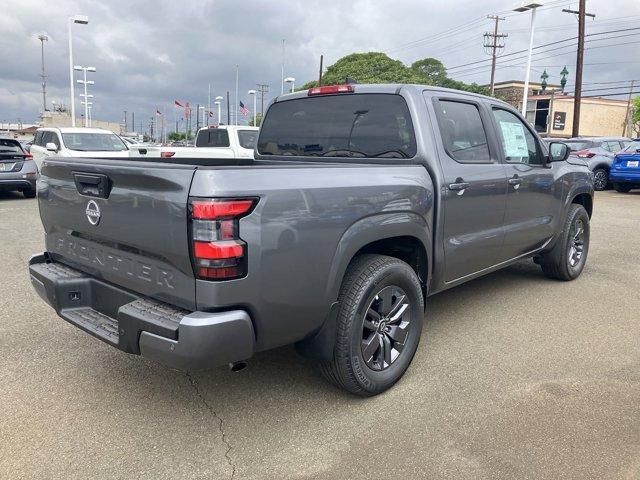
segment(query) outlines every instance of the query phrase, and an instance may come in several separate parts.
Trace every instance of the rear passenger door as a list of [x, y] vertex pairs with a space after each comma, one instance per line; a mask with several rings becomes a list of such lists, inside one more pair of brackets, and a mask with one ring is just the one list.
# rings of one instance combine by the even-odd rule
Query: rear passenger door
[[500, 261], [506, 261], [535, 250], [545, 244], [554, 234], [562, 203], [562, 183], [555, 180], [556, 173], [562, 163], [547, 163], [546, 154], [533, 130], [510, 108], [495, 105], [490, 109], [501, 147], [501, 153], [508, 186], [504, 224], [505, 230], [504, 246], [501, 250]]
[[443, 236], [445, 260], [445, 282], [452, 282], [490, 267], [497, 263], [504, 236], [503, 221], [504, 220], [507, 183], [503, 166], [500, 162], [496, 149], [496, 143], [486, 109], [468, 97], [434, 98], [433, 102], [440, 134], [437, 139], [440, 162], [444, 179], [442, 212], [444, 216], [443, 223]]

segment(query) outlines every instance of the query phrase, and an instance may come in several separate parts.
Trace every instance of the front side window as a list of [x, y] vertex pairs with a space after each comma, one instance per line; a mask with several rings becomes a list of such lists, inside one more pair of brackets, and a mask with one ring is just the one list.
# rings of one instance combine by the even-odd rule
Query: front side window
[[228, 147], [230, 146], [228, 130], [215, 128], [211, 128], [199, 131], [196, 138], [196, 147], [211, 147], [215, 148]]
[[238, 137], [241, 148], [249, 149], [253, 150], [256, 146], [258, 135], [258, 131], [252, 130], [238, 130]]
[[53, 133], [49, 131], [44, 131], [42, 135], [41, 145], [44, 147], [49, 143], [53, 142]]
[[477, 106], [473, 104], [446, 100], [441, 100], [436, 103], [438, 111], [438, 121], [445, 149], [452, 158], [461, 163], [483, 163], [492, 162], [488, 146], [486, 133]]
[[394, 158], [410, 158], [415, 156], [417, 149], [411, 116], [404, 98], [395, 94], [351, 94], [344, 94], [308, 97], [278, 102], [270, 107], [261, 128], [258, 143], [258, 152], [263, 155], [315, 157]]
[[65, 146], [70, 150], [79, 151], [126, 151], [127, 148], [123, 141], [115, 134], [91, 133], [63, 133], [62, 135]]
[[539, 165], [543, 164], [543, 157], [534, 136], [521, 120], [514, 114], [506, 110], [494, 108], [492, 111], [498, 127], [498, 131], [505, 159], [509, 163], [519, 163], [529, 165]]
[[41, 140], [42, 142], [42, 138], [43, 132], [41, 131], [37, 131], [34, 138], [33, 143], [33, 145], [38, 145], [38, 146], [42, 145]]

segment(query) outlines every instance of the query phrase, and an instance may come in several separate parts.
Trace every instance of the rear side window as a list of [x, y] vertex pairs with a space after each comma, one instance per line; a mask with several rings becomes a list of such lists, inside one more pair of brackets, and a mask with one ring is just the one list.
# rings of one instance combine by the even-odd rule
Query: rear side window
[[258, 131], [252, 130], [238, 130], [238, 137], [241, 148], [249, 149], [253, 150], [257, 144]]
[[439, 100], [436, 105], [438, 121], [444, 145], [447, 152], [453, 159], [461, 163], [486, 163], [491, 162], [486, 133], [477, 106], [473, 104], [446, 100]]
[[206, 130], [201, 130], [198, 134], [196, 140], [196, 147], [229, 147], [230, 145], [228, 131], [224, 129], [211, 128]]
[[416, 155], [416, 144], [413, 125], [406, 102], [400, 95], [390, 94], [343, 94], [302, 98], [274, 103], [270, 108], [260, 131], [258, 146], [259, 153], [265, 155], [316, 157], [393, 158], [410, 158]]
[[33, 143], [34, 145], [38, 145], [38, 146], [42, 145], [42, 138], [43, 132], [41, 131], [37, 131], [34, 138]]

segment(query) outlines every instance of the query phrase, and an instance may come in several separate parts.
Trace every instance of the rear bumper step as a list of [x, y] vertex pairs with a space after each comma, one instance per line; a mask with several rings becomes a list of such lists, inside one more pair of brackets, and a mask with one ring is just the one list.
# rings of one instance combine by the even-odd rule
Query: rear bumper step
[[31, 258], [29, 264], [31, 282], [39, 296], [55, 309], [60, 317], [99, 339], [128, 353], [139, 354], [174, 368], [185, 370], [197, 370], [249, 359], [254, 353], [255, 338], [252, 322], [247, 312], [240, 310], [217, 312], [191, 312], [148, 298], [142, 297], [91, 276], [58, 262], [52, 262], [48, 254], [44, 253]]

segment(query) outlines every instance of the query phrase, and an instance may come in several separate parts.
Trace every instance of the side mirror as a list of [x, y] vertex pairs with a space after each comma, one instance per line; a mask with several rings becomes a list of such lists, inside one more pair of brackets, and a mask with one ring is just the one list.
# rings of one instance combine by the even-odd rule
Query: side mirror
[[57, 152], [58, 150], [58, 149], [55, 143], [51, 142], [48, 142], [45, 147], [47, 151], [53, 152]]
[[558, 162], [567, 160], [570, 154], [570, 150], [568, 146], [564, 143], [560, 142], [551, 142], [549, 145], [549, 162]]

